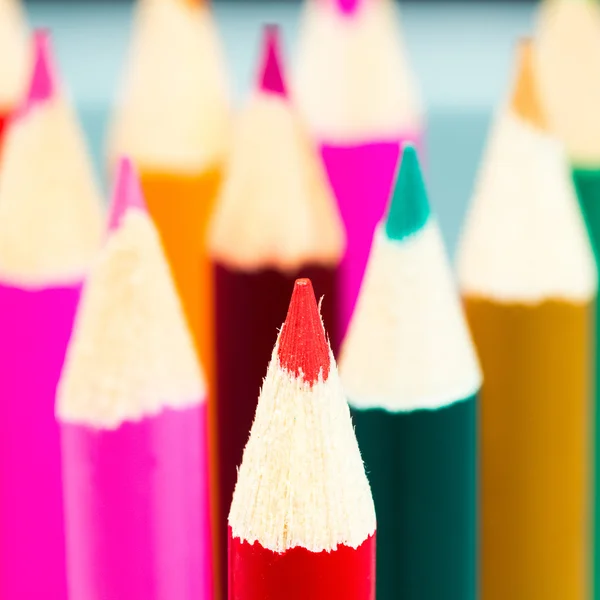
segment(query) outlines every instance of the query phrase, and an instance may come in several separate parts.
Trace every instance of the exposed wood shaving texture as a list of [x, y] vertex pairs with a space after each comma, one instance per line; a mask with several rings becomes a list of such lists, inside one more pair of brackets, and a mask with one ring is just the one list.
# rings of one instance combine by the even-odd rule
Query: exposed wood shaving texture
[[177, 0], [140, 0], [134, 23], [133, 42], [124, 76], [124, 81], [109, 142], [111, 160], [115, 161], [120, 154], [128, 154], [144, 169], [162, 169], [185, 173], [193, 173], [210, 168], [222, 161], [228, 149], [230, 132], [229, 93], [218, 33], [214, 24], [209, 3], [194, 3]]
[[211, 225], [210, 246], [213, 258], [231, 268], [250, 271], [262, 268], [274, 268], [290, 272], [306, 264], [335, 265], [341, 257], [344, 247], [344, 232], [336, 204], [325, 173], [309, 138], [287, 101], [280, 97], [256, 92], [240, 116], [228, 171]]
[[158, 413], [163, 407], [180, 408], [192, 405], [204, 400], [205, 394], [204, 382], [198, 366], [192, 341], [155, 228], [146, 213], [134, 209], [127, 213], [119, 230], [109, 238], [100, 256], [93, 266], [84, 291], [72, 341], [67, 356], [65, 368], [58, 392], [58, 415], [63, 421], [80, 423], [99, 428], [114, 428], [126, 420], [135, 420]]
[[391, 0], [370, 0], [362, 4], [352, 16], [343, 16], [333, 2], [310, 0], [305, 3], [306, 10], [297, 53], [298, 59], [294, 88], [301, 108], [307, 120], [319, 136], [331, 142], [353, 142], [381, 137], [386, 139], [407, 130], [419, 129], [422, 121], [421, 101], [416, 81], [408, 64], [395, 7]]
[[260, 395], [256, 415], [240, 469], [229, 518], [233, 536], [251, 543], [258, 541], [262, 547], [279, 553], [299, 545], [313, 552], [334, 550], [340, 544], [356, 548], [374, 533], [376, 524], [374, 506], [344, 395], [332, 354], [330, 374], [326, 382], [321, 379], [312, 385], [286, 371], [280, 364], [276, 345]]
[[459, 281], [463, 292], [475, 297], [484, 296], [507, 302], [539, 303], [546, 299], [587, 301], [596, 293], [597, 277], [594, 259], [571, 179], [563, 149], [557, 140], [503, 109], [496, 122], [484, 158], [458, 254]]
[[396, 412], [418, 409], [435, 409], [474, 395], [481, 385], [481, 373], [437, 224], [430, 219], [422, 229], [403, 242], [392, 242], [385, 234], [381, 227], [377, 229], [371, 256], [353, 319], [343, 346], [340, 361], [340, 370], [345, 390], [353, 406], [363, 409], [382, 408]]
[[25, 91], [30, 69], [30, 49], [26, 21], [18, 0], [0, 0], [0, 113], [12, 108], [19, 103]]
[[545, 0], [540, 6], [536, 30], [536, 61], [540, 79], [541, 92], [550, 125], [565, 144], [569, 158], [579, 166], [597, 167], [600, 162], [600, 58], [600, 6], [596, 1]]
[[6, 135], [0, 172], [0, 277], [22, 285], [40, 286], [79, 279], [87, 269], [99, 246], [103, 224], [101, 201], [80, 129], [71, 107], [65, 98], [59, 95], [50, 100], [35, 105], [22, 116], [11, 123]]

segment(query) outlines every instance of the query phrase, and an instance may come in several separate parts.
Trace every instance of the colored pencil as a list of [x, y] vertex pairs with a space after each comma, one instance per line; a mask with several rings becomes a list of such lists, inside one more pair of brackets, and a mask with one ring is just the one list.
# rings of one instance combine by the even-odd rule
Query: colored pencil
[[52, 597], [57, 600], [66, 599], [66, 588], [59, 433], [54, 416], [55, 391], [72, 325], [83, 277], [99, 243], [102, 225], [101, 204], [81, 134], [72, 109], [58, 82], [51, 54], [49, 34], [38, 31], [34, 37], [34, 67], [26, 100], [10, 120], [5, 138], [0, 187], [0, 599], [11, 600]]
[[285, 314], [295, 278], [301, 276], [312, 277], [319, 296], [324, 295], [323, 314], [327, 327], [334, 327], [335, 270], [343, 249], [343, 231], [335, 203], [317, 155], [288, 97], [281, 61], [277, 28], [268, 26], [265, 30], [257, 85], [239, 117], [238, 128], [232, 146], [231, 160], [211, 226], [210, 245], [214, 265], [217, 343], [218, 432], [220, 471], [220, 515], [219, 532], [225, 553], [227, 536], [227, 516], [244, 447], [247, 441], [266, 364], [269, 360], [279, 327]]
[[500, 111], [486, 153], [459, 252], [459, 275], [468, 318], [481, 361], [484, 379], [481, 416], [482, 436], [482, 600], [584, 599], [589, 597], [589, 554], [592, 522], [590, 513], [591, 475], [591, 380], [593, 306], [597, 287], [597, 276], [592, 253], [561, 144], [548, 133], [546, 118], [541, 107], [531, 42], [525, 41], [520, 45], [516, 82], [509, 102]]
[[[161, 238], [206, 375], [209, 394], [209, 442], [211, 449], [211, 473], [216, 474], [216, 430], [215, 383], [214, 297], [213, 280], [206, 245], [207, 228], [221, 181], [230, 141], [230, 118], [229, 93], [220, 41], [209, 2], [205, 0], [139, 0], [134, 20], [133, 38], [119, 101], [109, 137], [109, 154], [114, 162], [122, 153], [130, 156], [138, 168], [147, 205]], [[215, 507], [218, 498], [212, 497], [211, 504]], [[218, 489], [215, 480], [210, 490]], [[215, 511], [214, 525], [219, 517]]]
[[356, 433], [373, 493], [378, 521], [377, 574], [377, 599], [385, 600], [401, 597], [405, 600], [476, 600], [476, 400], [482, 378], [437, 222], [431, 212], [415, 148], [409, 145], [404, 148], [387, 218], [377, 229], [361, 292], [341, 351], [340, 374], [351, 407]]
[[[554, 0], [543, 2], [538, 19], [536, 43], [541, 92], [551, 126], [565, 144], [577, 193], [595, 252], [597, 266], [600, 262], [600, 114], [598, 108], [600, 101], [600, 8], [596, 2], [578, 2]], [[594, 510], [594, 554], [592, 571], [595, 575], [593, 598], [600, 600], [600, 504], [596, 482]], [[595, 431], [600, 431], [600, 385], [597, 378], [600, 368], [600, 353], [597, 348], [600, 337], [600, 312], [596, 303], [594, 339], [596, 348], [594, 368], [595, 390]], [[600, 435], [595, 435], [595, 461], [594, 482], [600, 481]]]
[[276, 342], [260, 394], [256, 414], [241, 465], [229, 516], [229, 600], [329, 600], [336, 598], [347, 600], [375, 600], [375, 513], [372, 497], [353, 429], [348, 407], [309, 278], [295, 281], [287, 316]]
[[193, 341], [157, 231], [148, 215], [137, 175], [128, 158], [119, 162], [106, 242], [86, 281], [57, 396], [57, 416], [61, 425], [64, 479], [69, 591], [71, 600], [102, 600], [110, 598], [143, 598], [178, 600], [212, 599], [212, 574], [208, 480], [206, 392]]
[[19, 0], [0, 0], [0, 149], [5, 128], [11, 113], [21, 102], [25, 93], [30, 69], [30, 59], [27, 26], [25, 17]]
[[406, 61], [404, 47], [398, 31], [394, 3], [390, 0], [307, 0], [304, 25], [301, 31], [295, 86], [299, 104], [319, 143], [326, 169], [338, 202], [347, 233], [347, 249], [340, 268], [339, 321], [337, 334], [342, 340], [352, 314], [366, 265], [375, 228], [385, 213], [401, 145], [407, 140], [422, 145], [423, 118], [415, 81]]

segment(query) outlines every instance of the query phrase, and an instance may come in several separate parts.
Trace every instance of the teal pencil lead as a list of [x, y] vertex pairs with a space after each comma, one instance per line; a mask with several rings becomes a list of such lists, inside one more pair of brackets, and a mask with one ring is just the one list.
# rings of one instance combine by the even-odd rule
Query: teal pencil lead
[[400, 241], [419, 231], [426, 223], [431, 213], [424, 181], [416, 150], [413, 145], [405, 145], [402, 152], [401, 161], [391, 198], [389, 209], [385, 225], [385, 232], [390, 240]]

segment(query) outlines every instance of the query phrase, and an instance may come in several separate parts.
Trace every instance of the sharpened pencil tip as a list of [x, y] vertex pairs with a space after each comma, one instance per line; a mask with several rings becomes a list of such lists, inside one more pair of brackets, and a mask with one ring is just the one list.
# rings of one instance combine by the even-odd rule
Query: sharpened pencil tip
[[543, 130], [547, 130], [547, 121], [545, 116], [538, 86], [534, 57], [534, 41], [530, 38], [522, 38], [517, 45], [516, 56], [516, 67], [517, 73], [511, 101], [511, 107], [515, 114], [535, 127]]
[[131, 160], [127, 157], [123, 157], [118, 161], [117, 171], [108, 222], [108, 230], [112, 232], [118, 229], [124, 216], [129, 209], [136, 209], [146, 211], [146, 207], [138, 177], [136, 170]]
[[282, 62], [280, 44], [280, 31], [278, 26], [274, 25], [266, 25], [263, 30], [262, 45], [263, 49], [262, 56], [262, 64], [260, 73], [259, 86], [261, 91], [286, 97], [287, 92], [282, 70]]
[[49, 31], [45, 29], [36, 29], [32, 37], [33, 55], [32, 71], [28, 90], [22, 106], [17, 112], [16, 117], [22, 116], [30, 109], [37, 104], [44, 102], [53, 98], [57, 90], [56, 76], [53, 66], [53, 62], [51, 40], [51, 35]]
[[325, 332], [310, 279], [299, 279], [295, 282], [286, 319], [279, 337], [278, 356], [281, 367], [296, 377], [301, 378], [310, 385], [316, 384], [321, 374], [323, 381], [328, 379], [330, 368], [330, 351]]
[[346, 16], [351, 16], [355, 15], [358, 11], [362, 4], [362, 0], [335, 0], [338, 9], [340, 13]]
[[419, 231], [426, 223], [430, 215], [430, 208], [425, 185], [416, 149], [412, 144], [405, 144], [401, 154], [400, 165], [393, 190], [385, 226], [385, 232], [390, 240], [400, 241]]

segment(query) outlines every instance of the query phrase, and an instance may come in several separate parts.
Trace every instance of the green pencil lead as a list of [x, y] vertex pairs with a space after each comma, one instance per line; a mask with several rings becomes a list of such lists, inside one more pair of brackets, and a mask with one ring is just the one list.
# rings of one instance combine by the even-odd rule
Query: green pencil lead
[[431, 213], [422, 172], [415, 147], [407, 144], [403, 148], [401, 161], [391, 198], [389, 209], [385, 225], [385, 231], [390, 240], [401, 241], [419, 231], [426, 223]]

